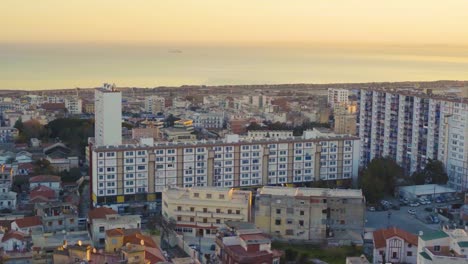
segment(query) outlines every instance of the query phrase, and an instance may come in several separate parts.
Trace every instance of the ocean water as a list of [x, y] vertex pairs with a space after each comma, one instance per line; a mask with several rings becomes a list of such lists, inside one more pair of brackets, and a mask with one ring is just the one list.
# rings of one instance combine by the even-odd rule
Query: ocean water
[[193, 46], [173, 45], [169, 46], [149, 45], [132, 46], [116, 45], [74, 45], [70, 44], [54, 45], [26, 45], [0, 44], [0, 89], [54, 89], [98, 86], [105, 82], [115, 82], [118, 86], [139, 87], [176, 86], [188, 84], [202, 85], [250, 84], [307, 83], [329, 83], [395, 81], [468, 80], [468, 46], [424, 46], [317, 44], [290, 45], [214, 46]]

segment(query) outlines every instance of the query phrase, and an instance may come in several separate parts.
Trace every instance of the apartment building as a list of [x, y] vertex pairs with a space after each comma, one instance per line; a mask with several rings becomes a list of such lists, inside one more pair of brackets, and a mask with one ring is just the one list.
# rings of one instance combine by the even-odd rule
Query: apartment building
[[361, 190], [351, 190], [312, 188], [300, 188], [274, 187], [266, 186], [258, 189], [255, 204], [255, 224], [265, 232], [280, 239], [306, 240], [318, 242], [323, 242], [327, 241], [341, 244], [358, 243], [362, 243], [361, 236], [364, 227], [365, 215], [365, 199]]
[[116, 90], [115, 84], [112, 85], [108, 84], [104, 84], [103, 87], [95, 90], [95, 140], [94, 144], [98, 146], [111, 145], [120, 145], [122, 142], [122, 136], [121, 132], [122, 124], [122, 115], [121, 92]]
[[223, 226], [226, 221], [242, 221], [246, 222], [250, 221], [252, 217], [251, 212], [252, 193], [249, 191], [245, 191], [215, 187], [194, 187], [190, 188], [166, 187], [162, 193], [162, 216], [168, 220], [172, 219], [176, 221], [176, 228], [175, 230], [189, 236], [209, 236], [214, 237], [218, 228]]
[[39, 203], [35, 204], [35, 214], [41, 218], [44, 228], [44, 232], [67, 231], [78, 231], [78, 210], [76, 206], [70, 203], [58, 202], [50, 202], [48, 203]]
[[441, 103], [441, 117], [439, 137], [438, 159], [442, 161], [445, 165], [449, 179], [448, 184], [450, 187], [458, 191], [465, 191], [468, 187], [468, 142], [466, 141], [468, 138], [468, 99], [462, 102], [452, 101], [445, 101]]
[[423, 169], [428, 159], [438, 159], [444, 162], [450, 176], [449, 185], [458, 190], [466, 189], [468, 176], [467, 161], [468, 148], [464, 141], [468, 134], [468, 101], [464, 99], [435, 95], [431, 93], [413, 92], [389, 89], [363, 89], [358, 92], [358, 131], [361, 142], [361, 165], [367, 165], [373, 158], [385, 156], [393, 158], [409, 173]]
[[78, 97], [69, 97], [64, 99], [65, 107], [67, 110], [69, 114], [81, 114], [82, 112], [82, 100]]
[[417, 264], [464, 264], [468, 263], [468, 234], [466, 230], [460, 229], [443, 229], [445, 230], [432, 231], [425, 233], [421, 232], [418, 238], [418, 255]]
[[126, 207], [135, 202], [149, 202], [152, 209], [160, 206], [160, 195], [166, 186], [188, 187], [199, 186], [232, 187], [244, 187], [271, 184], [299, 183], [321, 180], [356, 180], [358, 175], [359, 157], [359, 139], [355, 137], [311, 130], [298, 137], [290, 138], [269, 138], [255, 140], [242, 138], [237, 135], [229, 135], [222, 140], [210, 141], [201, 140], [182, 143], [162, 142], [164, 143], [148, 141], [144, 144], [96, 146], [90, 145], [92, 176], [91, 185], [93, 205], [107, 204]]
[[215, 129], [221, 129], [224, 127], [225, 121], [225, 113], [223, 112], [209, 112], [205, 113], [194, 113], [190, 115], [189, 114], [189, 118], [193, 120], [193, 126], [198, 128]]
[[154, 96], [149, 96], [145, 98], [145, 111], [150, 113], [155, 114], [162, 112], [164, 112], [165, 106], [165, 98], [163, 97], [152, 95]]
[[345, 89], [339, 89], [329, 88], [328, 91], [328, 104], [333, 108], [337, 105], [342, 104], [347, 105], [349, 101], [348, 100], [349, 94], [349, 90]]
[[356, 129], [356, 119], [357, 103], [349, 104], [345, 104], [335, 105], [333, 110], [334, 118], [334, 132], [338, 134], [345, 134], [356, 135], [357, 130]]

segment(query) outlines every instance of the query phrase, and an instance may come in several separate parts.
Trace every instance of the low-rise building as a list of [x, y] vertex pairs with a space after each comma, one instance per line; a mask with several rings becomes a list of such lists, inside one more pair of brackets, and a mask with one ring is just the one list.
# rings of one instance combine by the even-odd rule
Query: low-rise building
[[221, 263], [225, 263], [248, 264], [252, 263], [273, 264], [279, 264], [282, 252], [271, 249], [271, 240], [269, 236], [265, 234], [260, 230], [253, 226], [246, 229], [241, 229], [231, 228], [225, 231], [220, 231], [216, 236], [216, 256]]
[[56, 202], [51, 202], [47, 203], [35, 203], [35, 214], [41, 218], [44, 228], [44, 232], [64, 231], [78, 231], [78, 211], [77, 207], [72, 204], [68, 203]]
[[373, 241], [374, 245], [373, 256], [373, 264], [382, 263], [398, 263], [417, 264], [417, 259], [418, 237], [401, 229], [393, 227], [390, 228], [377, 230], [373, 232]]
[[0, 127], [0, 143], [9, 143], [14, 141], [17, 136], [18, 138], [19, 133], [18, 129], [17, 129], [13, 127]]
[[444, 228], [443, 230], [433, 231], [425, 233], [421, 232], [418, 239], [418, 257], [417, 264], [464, 264], [468, 263], [468, 234], [466, 230], [460, 229], [454, 229], [450, 230]]
[[361, 234], [363, 233], [365, 208], [365, 199], [361, 190], [354, 190], [314, 188], [297, 188], [265, 186], [258, 189], [255, 204], [255, 221], [256, 225], [265, 232], [280, 239], [305, 240], [343, 244], [362, 244]]
[[9, 192], [4, 192], [0, 193], [0, 209], [7, 209], [14, 210], [16, 209], [17, 197], [17, 193], [12, 191], [7, 191]]
[[55, 191], [57, 197], [59, 195], [61, 188], [61, 180], [59, 176], [47, 175], [39, 175], [37, 176], [31, 177], [29, 180], [30, 190], [32, 190], [39, 186], [45, 186]]
[[120, 216], [116, 211], [106, 207], [98, 207], [100, 208], [95, 208], [88, 212], [88, 218], [89, 230], [92, 240], [94, 247], [103, 247], [105, 244], [106, 230], [121, 228], [122, 229], [139, 229], [141, 226], [141, 217], [138, 215], [126, 215]]
[[189, 236], [214, 236], [216, 229], [220, 227], [227, 221], [242, 221], [247, 222], [252, 219], [250, 206], [251, 204], [252, 195], [250, 191], [245, 191], [212, 187], [196, 187], [190, 188], [168, 187], [162, 192], [162, 203], [163, 201], [162, 211], [163, 217], [168, 220], [172, 219], [176, 221], [176, 231], [181, 232]]
[[15, 219], [15, 220], [11, 222], [11, 230], [18, 231], [19, 231], [25, 234], [36, 233], [42, 233], [43, 231], [43, 227], [41, 217], [37, 216], [29, 216], [31, 217], [26, 217]]
[[67, 108], [68, 113], [73, 115], [76, 114], [81, 114], [82, 112], [82, 100], [78, 97], [68, 97], [70, 98], [65, 98], [64, 102], [65, 106], [66, 110]]

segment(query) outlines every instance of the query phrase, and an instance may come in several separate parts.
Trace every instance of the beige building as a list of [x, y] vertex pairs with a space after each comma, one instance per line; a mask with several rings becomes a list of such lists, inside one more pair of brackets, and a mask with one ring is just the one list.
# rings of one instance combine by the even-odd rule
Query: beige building
[[156, 140], [160, 138], [160, 134], [159, 127], [148, 127], [144, 128], [133, 128], [132, 131], [132, 139], [134, 139], [138, 140], [142, 138], [152, 138]]
[[252, 196], [252, 192], [231, 189], [211, 187], [197, 187], [189, 188], [167, 187], [162, 194], [162, 211], [164, 219], [175, 219], [177, 226], [176, 231], [181, 232], [189, 236], [214, 236], [218, 228], [222, 226], [227, 221], [243, 221], [248, 222], [252, 218], [250, 209]]
[[334, 132], [338, 134], [343, 134], [356, 135], [356, 121], [357, 113], [356, 115], [357, 107], [357, 103], [352, 104], [345, 104], [335, 105], [334, 110], [334, 121], [335, 119], [334, 128]]
[[361, 190], [352, 190], [308, 188], [268, 187], [264, 187], [258, 190], [255, 205], [255, 224], [265, 232], [281, 239], [308, 240], [319, 242], [324, 242], [327, 240], [331, 242], [344, 244], [355, 243], [362, 243], [361, 235], [364, 226], [365, 200]]

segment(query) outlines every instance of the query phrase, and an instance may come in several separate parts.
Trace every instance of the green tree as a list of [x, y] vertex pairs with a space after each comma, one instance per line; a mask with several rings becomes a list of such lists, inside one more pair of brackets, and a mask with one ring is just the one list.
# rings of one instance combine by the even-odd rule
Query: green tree
[[24, 129], [24, 126], [21, 118], [20, 118], [15, 122], [14, 127], [14, 128], [18, 129], [19, 132], [22, 133]]
[[63, 141], [66, 145], [72, 149], [72, 151], [81, 157], [84, 157], [85, 153], [85, 148], [88, 144], [88, 138], [94, 136], [94, 120], [88, 120], [72, 118], [61, 118], [53, 120], [46, 125], [47, 132], [50, 138], [58, 138]]
[[64, 182], [75, 182], [82, 176], [79, 168], [72, 168], [68, 171], [62, 171], [60, 174], [61, 180]]
[[428, 159], [428, 160], [424, 169], [413, 173], [412, 178], [415, 184], [426, 184], [430, 183], [437, 184], [446, 184], [448, 180], [448, 176], [445, 170], [445, 168], [442, 162], [438, 160], [436, 160]]
[[375, 158], [362, 170], [359, 176], [359, 185], [362, 189], [367, 201], [371, 202], [375, 202], [383, 198], [385, 194], [393, 195], [396, 186], [405, 179], [402, 167], [401, 167], [393, 160], [389, 158]]
[[181, 119], [174, 116], [171, 113], [166, 119], [166, 121], [165, 119], [166, 125], [167, 127], [171, 127], [174, 126], [174, 122], [179, 120]]
[[34, 174], [38, 175], [43, 174], [51, 174], [55, 172], [51, 166], [49, 161], [45, 159], [38, 159], [34, 164]]

